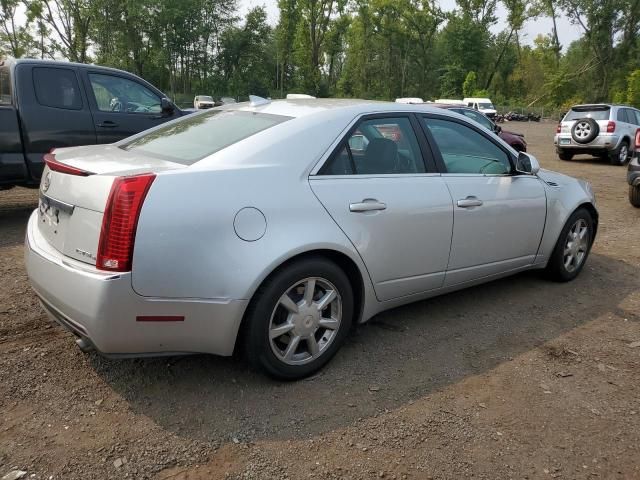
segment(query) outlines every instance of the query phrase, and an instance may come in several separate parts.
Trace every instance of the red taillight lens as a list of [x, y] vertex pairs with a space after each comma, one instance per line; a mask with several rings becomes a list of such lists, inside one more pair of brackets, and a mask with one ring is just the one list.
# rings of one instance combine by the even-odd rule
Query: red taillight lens
[[636, 150], [639, 151], [640, 151], [640, 129], [636, 130], [635, 141]]
[[556, 133], [558, 134], [561, 133], [562, 126], [560, 125], [562, 124], [558, 124], [556, 129]]
[[616, 125], [614, 121], [609, 121], [607, 125], [607, 133], [614, 133], [615, 131]]
[[140, 213], [144, 200], [151, 185], [155, 178], [155, 174], [143, 174], [134, 176], [116, 178], [112, 185], [104, 214], [100, 236], [96, 267], [101, 270], [124, 272], [131, 270], [133, 250], [137, 225]]
[[44, 155], [43, 159], [50, 170], [57, 172], [71, 175], [82, 176], [88, 176], [93, 175], [93, 173], [65, 164], [58, 162], [55, 158], [55, 154], [49, 153]]

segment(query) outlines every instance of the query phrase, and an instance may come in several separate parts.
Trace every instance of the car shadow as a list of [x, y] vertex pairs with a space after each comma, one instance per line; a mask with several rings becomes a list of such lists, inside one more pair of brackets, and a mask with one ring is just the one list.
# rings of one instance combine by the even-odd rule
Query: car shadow
[[[92, 353], [91, 360], [96, 371], [116, 392], [129, 402], [131, 409], [152, 419], [163, 428], [189, 438], [217, 442], [232, 440], [248, 441], [263, 438], [299, 438], [348, 425], [359, 418], [372, 416], [387, 409], [393, 409], [467, 377], [485, 372], [512, 358], [616, 309], [623, 299], [637, 287], [638, 268], [601, 255], [592, 255], [580, 278], [564, 284], [550, 282], [534, 271], [384, 312], [356, 330], [332, 362], [316, 376], [297, 382], [278, 382], [251, 371], [241, 359], [202, 355], [165, 358], [110, 361]], [[616, 292], [600, 295], [601, 284], [617, 284]]]

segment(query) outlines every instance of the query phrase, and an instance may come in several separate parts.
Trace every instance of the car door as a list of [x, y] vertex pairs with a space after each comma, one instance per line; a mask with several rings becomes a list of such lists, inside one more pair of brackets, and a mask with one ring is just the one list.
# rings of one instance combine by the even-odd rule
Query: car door
[[444, 285], [449, 286], [516, 269], [531, 264], [535, 258], [543, 233], [546, 215], [546, 196], [543, 184], [536, 176], [515, 174], [512, 166], [513, 154], [488, 132], [462, 120], [433, 115], [422, 116], [422, 124], [429, 141], [435, 148], [435, 158], [454, 202], [454, 226], [451, 247], [451, 253]]
[[156, 92], [134, 79], [113, 73], [89, 70], [85, 74], [85, 82], [88, 88], [93, 117], [96, 128], [98, 143], [112, 143], [160, 124], [177, 117], [177, 112], [167, 114], [162, 112], [160, 94]]
[[88, 102], [81, 87], [77, 67], [62, 63], [58, 64], [38, 64], [24, 63], [16, 65], [16, 92], [22, 142], [29, 172], [34, 179], [39, 179], [44, 166], [43, 156], [53, 148], [96, 144], [96, 135]]
[[354, 245], [367, 267], [378, 299], [382, 301], [435, 289], [442, 286], [448, 260], [453, 224], [453, 209], [451, 197], [441, 176], [435, 172], [435, 166], [424, 139], [416, 134], [417, 120], [412, 114], [398, 114], [362, 117], [342, 140], [328, 159], [310, 179], [311, 188], [332, 217]]

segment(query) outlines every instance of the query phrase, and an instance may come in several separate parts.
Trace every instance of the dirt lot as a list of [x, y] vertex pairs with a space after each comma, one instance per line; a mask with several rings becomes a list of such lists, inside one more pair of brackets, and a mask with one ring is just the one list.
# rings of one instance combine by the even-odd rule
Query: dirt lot
[[533, 272], [383, 313], [354, 333], [330, 366], [313, 378], [295, 383], [277, 383], [250, 371], [241, 360], [201, 356], [176, 358], [112, 361], [78, 351], [72, 335], [49, 323], [29, 288], [22, 261], [25, 222], [36, 201], [37, 192], [17, 188], [0, 194], [0, 477], [16, 468], [28, 472], [26, 478], [152, 478], [159, 479], [364, 478], [453, 479], [472, 477], [492, 479], [521, 478], [640, 478], [640, 348], [632, 345], [640, 340], [640, 212], [627, 203], [626, 169], [587, 159], [561, 163], [554, 155], [551, 140], [555, 124], [512, 124], [504, 127], [525, 133], [531, 149], [545, 167], [588, 179], [594, 184], [601, 216], [599, 236], [582, 276], [570, 284], [553, 284]]

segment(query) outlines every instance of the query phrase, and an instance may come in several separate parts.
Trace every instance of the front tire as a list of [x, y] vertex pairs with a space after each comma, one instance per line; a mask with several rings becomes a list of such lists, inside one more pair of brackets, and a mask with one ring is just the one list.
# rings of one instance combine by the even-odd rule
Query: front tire
[[278, 271], [263, 284], [256, 293], [247, 312], [245, 338], [246, 355], [251, 366], [273, 377], [284, 380], [296, 380], [312, 374], [324, 366], [337, 352], [342, 345], [351, 327], [354, 305], [352, 287], [345, 273], [333, 262], [317, 257], [301, 260], [286, 266]]
[[578, 276], [585, 264], [590, 251], [593, 240], [593, 219], [590, 213], [584, 208], [579, 208], [570, 216], [562, 230], [547, 266], [546, 270], [551, 279], [560, 282], [567, 282], [572, 280]]
[[629, 185], [629, 200], [632, 206], [637, 207], [635, 208], [640, 208], [640, 185], [636, 186]]

